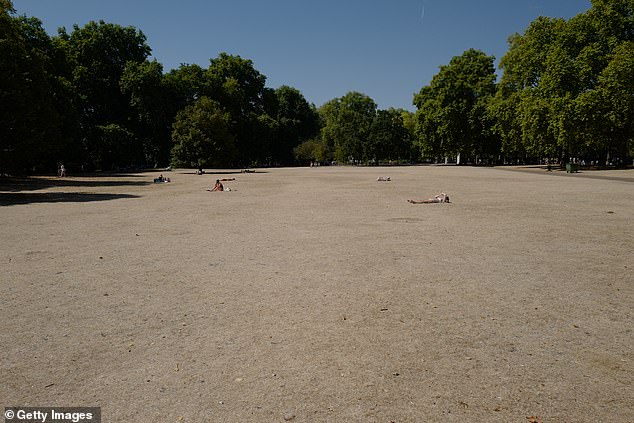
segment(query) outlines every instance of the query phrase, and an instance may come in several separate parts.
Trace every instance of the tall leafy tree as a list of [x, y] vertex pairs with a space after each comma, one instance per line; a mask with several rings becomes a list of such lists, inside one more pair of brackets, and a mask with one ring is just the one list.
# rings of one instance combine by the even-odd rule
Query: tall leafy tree
[[293, 149], [301, 143], [316, 136], [319, 130], [319, 116], [314, 106], [308, 103], [300, 91], [294, 88], [287, 86], [282, 86], [274, 90], [275, 98], [272, 109], [270, 112], [277, 122], [276, 138], [274, 142], [271, 146], [271, 152], [276, 161], [287, 164], [292, 162], [292, 158]]
[[36, 167], [43, 169], [55, 168], [55, 158], [59, 159], [65, 148], [72, 142], [77, 124], [73, 119], [72, 94], [67, 80], [62, 76], [63, 58], [42, 27], [42, 23], [37, 18], [15, 17], [11, 1], [4, 0], [0, 2], [0, 173], [21, 173]]
[[619, 75], [617, 63], [627, 63], [627, 47], [621, 47], [634, 39], [634, 0], [593, 0], [591, 9], [568, 20], [543, 18], [533, 21], [524, 34], [511, 36], [509, 52], [501, 59], [501, 67], [504, 71], [496, 97], [491, 103], [489, 113], [495, 121], [495, 130], [502, 138], [502, 148], [506, 153], [525, 154], [535, 157], [556, 155], [564, 160], [571, 155], [595, 156], [599, 153], [625, 155], [628, 142], [628, 124], [623, 120], [611, 119], [617, 115], [627, 115], [629, 99], [627, 78]]
[[120, 81], [121, 92], [129, 97], [132, 114], [129, 118], [129, 125], [141, 142], [145, 162], [159, 166], [164, 166], [170, 161], [170, 151], [172, 147], [171, 138], [171, 125], [178, 110], [176, 108], [179, 103], [175, 92], [167, 83], [167, 79], [163, 75], [163, 68], [156, 60], [139, 63], [130, 61], [126, 65]]
[[426, 158], [433, 157], [437, 157], [445, 154], [441, 129], [442, 119], [439, 100], [430, 86], [424, 86], [414, 98], [414, 105], [418, 108], [415, 117], [416, 121], [415, 132], [415, 144], [420, 148], [421, 156]]
[[140, 150], [141, 145], [137, 143], [137, 139], [135, 134], [127, 128], [118, 124], [111, 123], [106, 125], [98, 125], [94, 128], [93, 135], [95, 139], [94, 145], [98, 150], [94, 150], [95, 156], [100, 158], [100, 164], [116, 164], [124, 166], [133, 165], [142, 154]]
[[209, 85], [205, 70], [201, 66], [194, 64], [182, 64], [179, 68], [172, 70], [164, 75], [164, 83], [168, 90], [172, 92], [174, 96], [175, 107], [179, 110], [192, 103], [202, 96], [214, 98], [213, 91]]
[[325, 103], [318, 109], [321, 125], [320, 134], [320, 138], [329, 159], [335, 159], [335, 141], [337, 125], [337, 117], [341, 108], [341, 103], [339, 98], [335, 98]]
[[524, 35], [516, 34], [509, 38], [510, 49], [501, 60], [500, 67], [504, 72], [495, 99], [490, 103], [489, 114], [495, 121], [494, 130], [502, 139], [501, 148], [509, 156], [527, 156], [536, 157], [558, 154], [562, 149], [563, 136], [558, 139], [558, 126], [561, 122], [562, 115], [557, 112], [557, 106], [568, 99], [569, 88], [575, 86], [574, 68], [563, 44], [557, 41], [565, 26], [565, 20], [540, 17], [531, 23]]
[[[610, 111], [601, 122], [605, 132], [610, 131], [610, 140], [612, 144], [607, 147], [615, 152], [623, 159], [634, 150], [634, 45], [634, 41], [627, 41], [622, 43], [617, 47], [611, 60], [604, 70], [599, 78], [598, 90], [606, 103], [613, 106]], [[633, 17], [634, 7], [630, 7], [630, 18]], [[630, 25], [630, 30], [634, 28]], [[629, 35], [634, 35], [631, 31]]]
[[589, 42], [585, 43], [577, 61], [586, 68], [593, 77], [589, 83], [585, 84], [575, 100], [575, 115], [573, 135], [579, 140], [579, 150], [586, 156], [611, 162], [611, 156], [621, 159], [632, 155], [633, 120], [632, 102], [634, 89], [632, 85], [632, 43], [634, 43], [634, 0], [593, 0], [591, 9], [575, 18], [587, 21], [588, 25], [581, 31]]
[[311, 139], [303, 142], [294, 148], [293, 152], [295, 160], [301, 163], [315, 162], [324, 162], [329, 159], [325, 144], [319, 139]]
[[259, 160], [266, 160], [260, 154], [264, 150], [260, 144], [262, 132], [262, 122], [258, 117], [264, 113], [265, 87], [266, 77], [255, 68], [252, 61], [239, 56], [222, 53], [216, 58], [211, 60], [205, 76], [205, 88], [209, 96], [220, 103], [231, 116], [231, 130], [235, 137], [239, 155], [239, 161], [246, 164]]
[[377, 105], [371, 98], [364, 94], [356, 92], [350, 92], [340, 98], [334, 99], [322, 106], [320, 110], [324, 124], [322, 131], [322, 137], [327, 146], [331, 146], [334, 151], [334, 157], [341, 162], [345, 162], [349, 160], [369, 160], [375, 157], [369, 155], [368, 142], [372, 123], [376, 115]]
[[401, 118], [403, 123], [403, 127], [407, 130], [407, 137], [409, 141], [408, 146], [409, 154], [406, 156], [412, 161], [418, 161], [421, 157], [421, 153], [419, 148], [416, 142], [417, 137], [416, 132], [416, 113], [406, 110], [401, 110]]
[[419, 144], [424, 155], [452, 155], [475, 156], [490, 152], [491, 148], [490, 122], [487, 118], [487, 106], [496, 89], [495, 80], [494, 58], [480, 51], [472, 49], [452, 59], [449, 65], [441, 66], [439, 73], [434, 76], [429, 86], [423, 88], [419, 94], [415, 96], [414, 103], [418, 108], [417, 112]]
[[291, 163], [293, 148], [304, 140], [314, 136], [319, 128], [319, 118], [314, 106], [310, 105], [299, 91], [291, 87], [283, 86], [275, 90], [264, 86], [267, 78], [255, 69], [252, 61], [235, 56], [222, 53], [216, 58], [211, 60], [209, 69], [203, 69], [196, 65], [183, 65], [165, 75], [165, 87], [168, 92], [174, 93], [181, 108], [205, 96], [217, 102], [229, 115], [229, 129], [234, 137], [237, 150], [237, 163], [254, 164]]
[[[98, 155], [103, 149], [98, 145], [100, 138], [98, 127], [105, 127], [112, 124], [127, 128], [133, 113], [130, 102], [130, 93], [121, 92], [120, 81], [129, 62], [142, 64], [152, 51], [146, 43], [145, 34], [133, 27], [126, 27], [101, 21], [97, 22], [92, 21], [83, 27], [75, 26], [69, 35], [64, 27], [59, 30], [58, 37], [59, 43], [66, 51], [72, 67], [72, 80], [74, 88], [80, 93], [82, 134], [88, 160], [98, 163], [105, 169], [115, 164]], [[134, 157], [129, 161], [143, 161], [145, 157]], [[142, 151], [142, 149], [133, 148], [129, 151]]]
[[229, 167], [233, 165], [236, 157], [235, 139], [230, 130], [230, 115], [221, 107], [219, 103], [207, 97], [202, 97], [178, 113], [174, 123], [172, 136], [174, 144], [172, 154], [174, 166], [197, 167], [201, 166], [222, 167]]
[[603, 155], [599, 156], [599, 152], [606, 154], [605, 158], [608, 162], [610, 152], [622, 159], [632, 155], [634, 147], [634, 75], [632, 71], [634, 67], [634, 42], [629, 41], [623, 43], [618, 46], [611, 60], [599, 76], [596, 87], [579, 95], [576, 100], [576, 129], [575, 133], [583, 143], [585, 154], [590, 157], [603, 160]]
[[387, 160], [411, 159], [411, 142], [410, 133], [404, 125], [403, 118], [404, 111], [396, 109], [389, 109], [387, 110], [378, 110], [373, 120], [370, 128], [368, 140], [364, 148], [364, 155], [374, 161]]
[[218, 101], [225, 106], [234, 118], [246, 117], [250, 113], [262, 114], [263, 108], [263, 100], [266, 77], [256, 70], [251, 60], [235, 55], [231, 55], [221, 52], [217, 58], [211, 59], [207, 74], [210, 85], [210, 89], [214, 90]]

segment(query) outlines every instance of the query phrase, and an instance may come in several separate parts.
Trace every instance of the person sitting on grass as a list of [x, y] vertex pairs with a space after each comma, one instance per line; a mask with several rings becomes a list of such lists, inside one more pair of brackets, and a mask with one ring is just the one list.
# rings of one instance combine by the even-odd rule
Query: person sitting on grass
[[223, 184], [219, 181], [221, 180], [217, 179], [215, 184], [213, 188], [210, 190], [211, 192], [220, 191], [224, 191], [224, 189]]
[[431, 198], [424, 200], [408, 200], [409, 203], [414, 204], [438, 203], [450, 203], [449, 197], [446, 193], [442, 192]]

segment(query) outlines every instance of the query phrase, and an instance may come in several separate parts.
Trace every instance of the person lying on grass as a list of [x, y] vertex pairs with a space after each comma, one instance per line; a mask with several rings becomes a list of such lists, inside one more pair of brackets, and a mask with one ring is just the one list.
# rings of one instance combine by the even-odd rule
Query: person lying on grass
[[437, 203], [450, 203], [449, 197], [446, 193], [442, 192], [431, 198], [424, 200], [413, 200], [409, 199], [408, 202], [412, 204], [416, 204]]

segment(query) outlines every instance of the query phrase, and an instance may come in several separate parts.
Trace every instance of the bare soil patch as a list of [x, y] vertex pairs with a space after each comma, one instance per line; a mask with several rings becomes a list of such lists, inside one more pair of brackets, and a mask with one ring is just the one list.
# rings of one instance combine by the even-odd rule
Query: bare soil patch
[[[151, 184], [159, 172], [92, 178], [47, 179], [0, 186], [0, 251], [2, 298], [0, 302], [0, 397], [5, 406], [99, 406], [105, 422], [528, 422], [634, 422], [633, 351], [634, 171], [622, 171], [607, 178], [555, 177], [543, 171], [510, 172], [503, 169], [425, 166], [396, 168], [332, 168], [272, 169], [252, 174], [231, 174], [230, 192], [212, 193], [206, 191], [225, 171], [197, 176], [190, 170], [170, 171], [171, 184]], [[450, 195], [452, 203], [411, 205], [405, 200], [430, 197], [442, 190]], [[379, 175], [390, 175], [392, 182], [375, 182]]]

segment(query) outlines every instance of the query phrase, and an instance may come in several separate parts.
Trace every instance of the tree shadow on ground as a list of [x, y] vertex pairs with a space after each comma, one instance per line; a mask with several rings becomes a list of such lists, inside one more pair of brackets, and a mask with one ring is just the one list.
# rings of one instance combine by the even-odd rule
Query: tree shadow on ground
[[56, 192], [49, 192], [45, 193], [0, 193], [0, 206], [6, 206], [39, 203], [63, 203], [105, 201], [120, 199], [127, 199], [140, 198], [140, 196], [127, 194], [88, 193]]
[[99, 177], [66, 178], [50, 177], [11, 177], [9, 178], [0, 178], [0, 191], [16, 192], [25, 191], [32, 191], [55, 187], [108, 187], [131, 186], [146, 186], [152, 184], [153, 181], [110, 180]]
[[[265, 173], [270, 173], [267, 171], [259, 170], [255, 171], [255, 170], [247, 172], [237, 170], [235, 171], [204, 171], [204, 173], [200, 176], [209, 175], [229, 175], [252, 174], [256, 173], [260, 174]], [[189, 172], [179, 172], [177, 173], [188, 175], [195, 175], [198, 173], [195, 171], [191, 171]]]
[[610, 175], [603, 174], [600, 172], [607, 170], [627, 171], [629, 169], [623, 168], [581, 168], [572, 173], [567, 173], [565, 168], [554, 167], [549, 171], [546, 166], [538, 165], [533, 166], [529, 166], [497, 168], [499, 169], [518, 172], [524, 172], [536, 174], [536, 171], [543, 170], [544, 174], [554, 175], [568, 177], [576, 177], [592, 179], [608, 180], [633, 183], [634, 179], [626, 176], [616, 176], [616, 174]]

